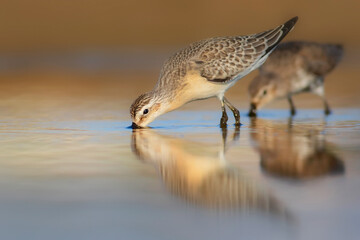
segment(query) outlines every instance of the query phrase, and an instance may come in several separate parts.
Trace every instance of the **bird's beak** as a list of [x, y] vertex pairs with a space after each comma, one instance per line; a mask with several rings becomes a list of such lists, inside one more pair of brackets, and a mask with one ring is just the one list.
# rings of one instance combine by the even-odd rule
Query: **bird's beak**
[[132, 121], [132, 126], [131, 124], [132, 129], [141, 129], [142, 127], [133, 122]]
[[257, 108], [255, 103], [251, 103], [250, 105], [250, 109], [248, 115], [250, 117], [256, 117], [257, 115], [256, 110], [257, 112]]

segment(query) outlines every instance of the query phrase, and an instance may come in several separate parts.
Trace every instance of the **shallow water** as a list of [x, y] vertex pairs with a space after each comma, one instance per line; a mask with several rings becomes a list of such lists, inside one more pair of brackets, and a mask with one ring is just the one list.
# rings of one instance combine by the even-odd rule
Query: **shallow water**
[[2, 108], [7, 113], [0, 122], [0, 227], [2, 239], [169, 239], [220, 239], [233, 238], [256, 239], [263, 237], [270, 239], [356, 239], [360, 233], [358, 226], [360, 191], [360, 111], [356, 109], [334, 109], [334, 114], [325, 118], [320, 110], [300, 110], [297, 116], [290, 120], [287, 110], [262, 110], [255, 121], [245, 117], [246, 109], [242, 110], [242, 125], [239, 130], [230, 125], [226, 132], [218, 128], [219, 111], [178, 111], [167, 114], [152, 124], [153, 129], [130, 130], [127, 111], [106, 110], [106, 105], [103, 111], [91, 110], [86, 113], [74, 107], [55, 111], [13, 110]]

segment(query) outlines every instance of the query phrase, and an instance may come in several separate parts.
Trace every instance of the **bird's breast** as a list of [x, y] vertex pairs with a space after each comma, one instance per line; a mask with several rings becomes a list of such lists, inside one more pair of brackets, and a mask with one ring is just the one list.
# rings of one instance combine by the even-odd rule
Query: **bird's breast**
[[224, 93], [229, 87], [233, 85], [233, 83], [226, 83], [228, 84], [210, 82], [205, 78], [201, 76], [197, 73], [191, 73], [191, 72], [185, 76], [185, 81], [187, 84], [186, 91], [187, 99], [190, 101], [194, 101], [194, 100], [210, 98]]
[[205, 78], [201, 76], [198, 72], [194, 71], [189, 71], [184, 77], [179, 85], [174, 91], [174, 98], [168, 111], [171, 111], [176, 109], [189, 102], [223, 95], [229, 87], [236, 83], [232, 82], [227, 84], [218, 83], [214, 83], [209, 81]]

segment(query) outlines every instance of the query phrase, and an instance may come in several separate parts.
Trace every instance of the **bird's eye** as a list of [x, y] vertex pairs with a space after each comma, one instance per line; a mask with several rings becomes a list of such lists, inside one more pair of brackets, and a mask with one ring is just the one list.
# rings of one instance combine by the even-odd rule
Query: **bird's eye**
[[143, 114], [147, 114], [149, 111], [150, 110], [146, 109], [143, 111]]
[[263, 95], [266, 95], [267, 94], [267, 90], [264, 90], [263, 93]]

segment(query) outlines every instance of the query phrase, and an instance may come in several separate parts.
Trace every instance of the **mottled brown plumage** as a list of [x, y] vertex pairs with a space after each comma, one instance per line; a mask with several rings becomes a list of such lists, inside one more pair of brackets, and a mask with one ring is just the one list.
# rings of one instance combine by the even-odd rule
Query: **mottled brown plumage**
[[[240, 125], [238, 110], [233, 107], [224, 97], [226, 90], [235, 84], [235, 82], [262, 64], [271, 52], [293, 27], [297, 20], [297, 16], [284, 24], [270, 30], [257, 34], [247, 36], [225, 37], [219, 37], [207, 39], [194, 43], [176, 53], [165, 62], [160, 74], [159, 80], [153, 90], [145, 95], [138, 98], [131, 107], [132, 119], [135, 125], [143, 127], [152, 121], [158, 116], [164, 113], [175, 109], [186, 103], [191, 101], [213, 97], [218, 97], [222, 103], [223, 114], [221, 125], [226, 126], [227, 118], [225, 108], [225, 103], [233, 112], [236, 120], [236, 124]], [[155, 115], [152, 110], [153, 104], [160, 104]], [[149, 110], [150, 114], [143, 114], [145, 109]]]
[[130, 113], [132, 118], [134, 118], [137, 111], [139, 111], [142, 107], [150, 102], [150, 95], [149, 97], [147, 93], [140, 95], [133, 103], [130, 108]]
[[287, 42], [280, 44], [276, 50], [269, 57], [269, 61], [260, 68], [260, 72], [281, 72], [285, 69], [279, 69], [282, 68], [292, 68], [289, 70], [294, 70], [294, 66], [301, 67], [305, 70], [317, 76], [323, 76], [329, 73], [339, 62], [343, 54], [343, 47], [338, 44], [325, 44], [313, 42], [297, 41]]
[[312, 42], [298, 42], [289, 42], [280, 44], [276, 50], [271, 54], [266, 62], [259, 69], [259, 75], [253, 80], [249, 86], [249, 92], [251, 97], [252, 107], [251, 112], [255, 112], [255, 110], [269, 102], [275, 98], [288, 97], [291, 107], [292, 114], [295, 114], [295, 108], [291, 99], [292, 95], [303, 92], [311, 92], [323, 98], [325, 109], [325, 113], [330, 113], [329, 107], [325, 100], [323, 82], [326, 75], [334, 69], [341, 59], [343, 53], [343, 49], [341, 45], [316, 43]]
[[181, 81], [181, 78], [184, 77], [189, 69], [195, 69], [199, 71], [200, 75], [211, 81], [225, 83], [234, 80], [245, 71], [245, 72], [252, 68], [261, 58], [266, 56], [281, 40], [292, 28], [296, 20], [292, 19], [292, 21], [273, 29], [257, 34], [246, 36], [241, 36], [221, 37], [206, 39], [192, 44], [188, 47], [181, 50], [167, 60], [162, 68], [157, 88], [169, 84], [173, 84], [176, 80]]

